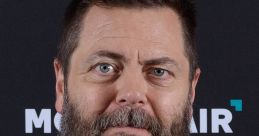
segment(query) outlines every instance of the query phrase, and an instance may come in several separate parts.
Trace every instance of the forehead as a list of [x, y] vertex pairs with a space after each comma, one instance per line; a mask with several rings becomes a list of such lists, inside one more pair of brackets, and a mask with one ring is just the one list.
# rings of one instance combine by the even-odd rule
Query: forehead
[[111, 50], [114, 52], [118, 52], [126, 56], [134, 56], [137, 52], [140, 58], [159, 56], [164, 57], [175, 57], [184, 56], [184, 44], [181, 24], [178, 16], [172, 9], [166, 8], [141, 8], [137, 9], [115, 8], [104, 8], [93, 6], [88, 12], [83, 20], [82, 25], [82, 30], [80, 35], [79, 46], [82, 50], [85, 54], [90, 54], [99, 50]]

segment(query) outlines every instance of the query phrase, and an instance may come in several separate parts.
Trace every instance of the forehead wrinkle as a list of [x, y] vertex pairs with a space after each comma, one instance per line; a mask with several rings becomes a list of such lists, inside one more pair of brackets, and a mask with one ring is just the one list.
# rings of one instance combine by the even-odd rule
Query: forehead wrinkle
[[[162, 46], [164, 46], [164, 43], [161, 41], [154, 41], [154, 39], [150, 39], [149, 41], [149, 39], [141, 38], [126, 36], [119, 36], [113, 35], [115, 36], [109, 35], [111, 36], [107, 36], [103, 35], [105, 36], [101, 36], [96, 39], [94, 43], [95, 45], [98, 41], [99, 42], [106, 39], [121, 39], [119, 38], [124, 39], [130, 39], [143, 41], [147, 41], [151, 44]], [[140, 56], [140, 54], [138, 51], [138, 55]], [[142, 45], [145, 46], [147, 45]], [[148, 45], [147, 46], [148, 48]]]
[[[158, 58], [151, 59], [153, 58], [150, 59], [142, 60], [141, 59], [141, 51], [137, 49], [136, 52], [137, 62], [141, 65], [148, 64], [146, 65], [161, 64], [166, 64], [166, 63], [175, 65], [175, 66], [179, 67], [179, 65], [175, 60], [165, 56], [166, 57], [153, 56]], [[106, 39], [114, 39], [118, 38], [127, 39], [132, 39], [143, 40], [145, 39], [137, 38], [133, 38], [125, 36], [103, 36], [105, 37], [100, 37], [96, 42]], [[110, 51], [105, 49], [103, 50], [97, 51], [100, 52], [109, 53], [121, 55], [121, 58], [123, 58], [124, 62], [128, 62], [129, 60], [129, 58], [125, 58], [127, 57], [122, 55], [122, 54], [114, 52], [115, 51]], [[150, 41], [150, 44], [158, 45], [160, 46], [164, 44], [161, 42], [154, 41]], [[108, 56], [104, 55], [101, 53], [102, 55], [99, 56], [106, 57]]]
[[138, 63], [141, 65], [140, 54], [138, 49], [137, 54]]
[[103, 37], [99, 37], [95, 42], [95, 43], [105, 39], [116, 39], [120, 38], [125, 39], [132, 39], [130, 37], [124, 36], [101, 36]]
[[93, 29], [96, 29], [93, 33], [94, 36], [98, 36], [100, 34], [104, 31], [105, 31], [110, 28], [111, 25], [112, 27], [112, 21], [110, 21], [106, 23], [100, 25]]

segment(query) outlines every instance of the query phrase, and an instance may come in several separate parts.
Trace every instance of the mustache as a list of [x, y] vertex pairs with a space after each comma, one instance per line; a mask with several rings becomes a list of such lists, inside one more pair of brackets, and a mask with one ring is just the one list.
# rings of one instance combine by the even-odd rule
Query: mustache
[[117, 109], [114, 111], [110, 113], [105, 113], [101, 115], [98, 116], [91, 126], [93, 127], [93, 130], [97, 130], [102, 133], [109, 128], [114, 127], [131, 127], [136, 128], [145, 129], [151, 133], [152, 135], [156, 136], [160, 134], [161, 134], [163, 126], [160, 124], [162, 124], [160, 120], [156, 118], [151, 116], [144, 110], [140, 108], [132, 108], [128, 106], [124, 106], [124, 107]]

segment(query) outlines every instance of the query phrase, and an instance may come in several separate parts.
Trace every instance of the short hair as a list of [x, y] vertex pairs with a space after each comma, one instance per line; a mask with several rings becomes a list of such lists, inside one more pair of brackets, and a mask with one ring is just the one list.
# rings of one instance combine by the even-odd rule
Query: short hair
[[110, 8], [114, 7], [127, 8], [125, 9], [132, 8], [150, 8], [163, 7], [167, 7], [171, 9], [177, 13], [180, 19], [181, 25], [183, 30], [185, 57], [186, 55], [190, 65], [189, 78], [190, 82], [194, 77], [195, 71], [198, 67], [197, 52], [195, 42], [196, 16], [195, 18], [195, 8], [193, 0], [72, 0], [65, 13], [64, 22], [64, 28], [59, 46], [58, 47], [57, 59], [60, 64], [63, 71], [64, 77], [65, 82], [67, 82], [68, 75], [70, 62], [71, 57], [75, 49], [77, 48], [81, 31], [82, 21], [85, 15], [89, 10], [93, 6], [105, 7]]

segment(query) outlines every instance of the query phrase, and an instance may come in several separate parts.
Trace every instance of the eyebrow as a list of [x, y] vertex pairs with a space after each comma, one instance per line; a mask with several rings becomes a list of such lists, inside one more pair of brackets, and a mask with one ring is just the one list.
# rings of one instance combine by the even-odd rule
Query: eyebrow
[[147, 65], [160, 65], [164, 64], [171, 65], [175, 66], [177, 69], [180, 69], [180, 66], [179, 65], [175, 60], [168, 57], [162, 57], [160, 58], [152, 59], [144, 61], [143, 62], [142, 64]]
[[98, 58], [100, 58], [104, 57], [109, 58], [111, 59], [125, 62], [126, 60], [126, 59], [123, 55], [116, 53], [106, 50], [101, 50], [96, 52], [88, 59], [88, 63], [90, 60], [90, 62]]

